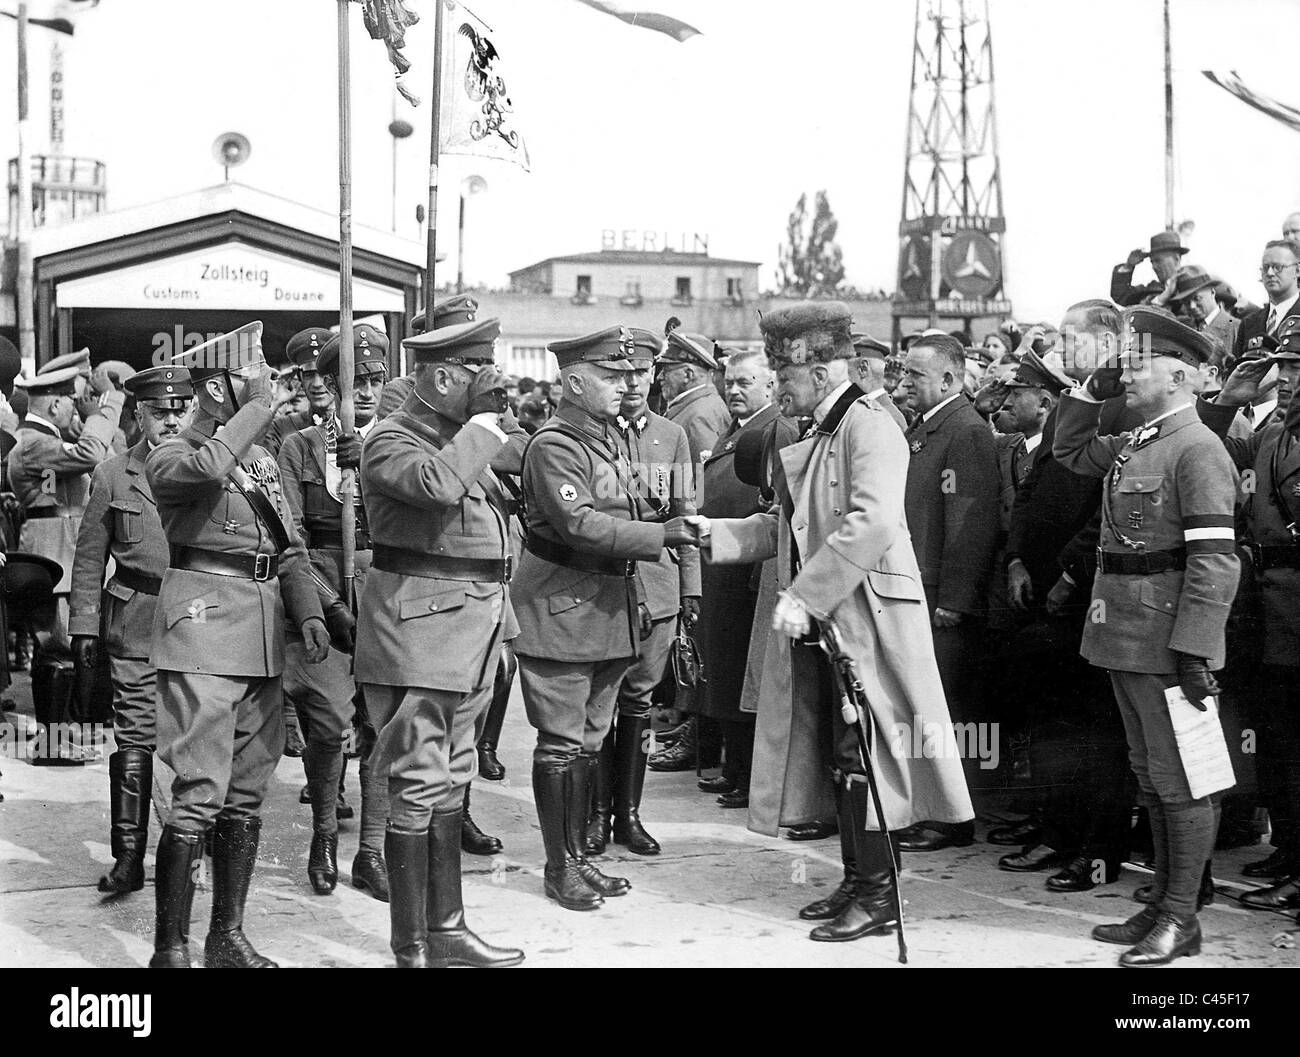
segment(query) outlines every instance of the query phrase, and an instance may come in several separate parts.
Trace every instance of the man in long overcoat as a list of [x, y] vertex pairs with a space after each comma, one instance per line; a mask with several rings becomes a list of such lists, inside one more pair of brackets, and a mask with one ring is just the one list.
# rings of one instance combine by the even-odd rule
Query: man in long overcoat
[[[706, 558], [714, 562], [751, 562], [777, 556], [779, 596], [763, 670], [751, 797], [750, 827], [774, 835], [778, 824], [799, 824], [824, 815], [831, 796], [828, 762], [844, 784], [839, 824], [854, 834], [853, 852], [828, 923], [812, 930], [814, 940], [845, 941], [883, 930], [897, 921], [897, 899], [889, 868], [894, 851], [886, 834], [925, 819], [964, 823], [974, 817], [935, 660], [924, 593], [904, 514], [908, 448], [894, 421], [848, 380], [847, 361], [854, 356], [848, 307], [838, 302], [806, 302], [770, 313], [761, 323], [768, 354], [778, 374], [778, 398], [792, 415], [812, 415], [813, 423], [800, 441], [781, 450], [776, 486], [781, 512], [697, 522]], [[814, 623], [833, 621], [862, 682], [884, 825], [872, 809], [855, 732], [842, 721], [828, 663], [810, 635]], [[833, 761], [822, 748], [828, 722]]]

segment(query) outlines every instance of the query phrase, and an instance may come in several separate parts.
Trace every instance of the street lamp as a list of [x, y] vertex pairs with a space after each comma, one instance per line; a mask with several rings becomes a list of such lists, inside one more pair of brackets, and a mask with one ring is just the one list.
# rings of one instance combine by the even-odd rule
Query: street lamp
[[395, 233], [397, 229], [397, 199], [398, 185], [397, 181], [398, 165], [398, 142], [412, 135], [414, 129], [410, 123], [396, 117], [396, 105], [394, 100], [394, 107], [393, 118], [388, 127], [392, 140], [392, 229]]
[[458, 294], [463, 292], [464, 235], [466, 199], [487, 190], [487, 182], [483, 177], [476, 175], [471, 175], [464, 178], [460, 184], [459, 214], [458, 227], [458, 262], [456, 288]]

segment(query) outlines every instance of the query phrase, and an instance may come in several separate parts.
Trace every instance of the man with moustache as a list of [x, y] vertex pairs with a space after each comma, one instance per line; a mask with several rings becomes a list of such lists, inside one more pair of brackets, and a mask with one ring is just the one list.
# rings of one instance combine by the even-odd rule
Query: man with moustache
[[679, 515], [665, 518], [649, 506], [614, 433], [637, 343], [628, 328], [616, 327], [549, 345], [560, 366], [564, 394], [555, 415], [530, 438], [521, 475], [528, 521], [524, 555], [514, 585], [520, 631], [515, 643], [525, 708], [538, 737], [533, 759], [533, 786], [546, 857], [544, 891], [566, 909], [583, 912], [601, 907], [605, 897], [625, 895], [632, 887], [625, 878], [604, 876], [583, 854], [583, 830], [590, 806], [591, 768], [610, 728], [620, 686], [654, 627], [638, 566], [659, 561], [664, 548], [692, 545], [695, 536]]
[[[128, 377], [124, 388], [136, 401], [134, 416], [143, 436], [131, 450], [111, 458], [94, 469], [72, 569], [69, 627], [74, 662], [80, 673], [94, 673], [100, 648], [107, 650], [113, 690], [113, 721], [116, 750], [109, 758], [112, 869], [99, 880], [99, 891], [118, 895], [143, 889], [156, 734], [155, 671], [149, 661], [155, 607], [169, 556], [167, 541], [145, 470], [146, 457], [155, 447], [178, 436], [193, 393], [187, 369], [162, 365]], [[108, 559], [115, 562], [114, 576], [104, 583]]]
[[335, 648], [322, 664], [307, 664], [304, 642], [290, 632], [286, 643], [285, 698], [295, 708], [304, 737], [302, 756], [313, 817], [313, 832], [307, 866], [308, 878], [316, 894], [329, 895], [337, 885], [338, 791], [344, 768], [344, 740], [351, 734], [353, 713], [359, 712], [361, 805], [360, 847], [352, 864], [352, 884], [386, 903], [389, 894], [382, 847], [387, 816], [387, 782], [370, 765], [376, 735], [352, 676], [355, 600], [360, 597], [370, 566], [372, 553], [363, 504], [355, 497], [355, 574], [351, 604], [343, 601], [342, 470], [359, 468], [361, 444], [375, 424], [375, 413], [387, 373], [388, 338], [369, 325], [359, 324], [353, 330], [354, 368], [353, 403], [356, 434], [344, 434], [332, 408], [339, 406], [339, 337], [333, 334], [317, 352], [312, 378], [327, 391], [331, 412], [322, 424], [310, 426], [285, 438], [278, 456], [283, 491], [307, 551]]
[[[643, 827], [639, 815], [649, 745], [651, 694], [663, 679], [679, 623], [690, 631], [700, 616], [700, 572], [698, 548], [685, 546], [661, 551], [658, 560], [638, 562], [637, 573], [650, 625], [648, 634], [643, 631], [637, 658], [620, 682], [613, 726], [597, 755], [593, 777], [593, 802], [583, 845], [588, 855], [602, 855], [610, 839], [639, 855], [657, 855], [662, 847]], [[629, 359], [632, 364], [612, 434], [647, 511], [644, 520], [662, 520], [695, 514], [693, 464], [685, 430], [647, 408], [647, 398], [659, 339], [653, 332], [632, 328], [633, 348]]]
[[[1295, 421], [1294, 396], [1300, 381], [1300, 316], [1290, 316], [1283, 322], [1275, 355], [1241, 362], [1212, 402], [1197, 401], [1201, 419], [1221, 437], [1237, 469], [1253, 476], [1254, 487], [1244, 497], [1246, 543], [1262, 604], [1263, 666], [1252, 689], [1242, 697], [1258, 735], [1256, 765], [1261, 797], [1269, 812], [1274, 850], [1266, 859], [1248, 864], [1242, 871], [1245, 876], [1273, 879], [1274, 886], [1242, 895], [1241, 903], [1252, 909], [1300, 909], [1300, 694], [1296, 693], [1300, 668], [1300, 547], [1294, 526], [1300, 513], [1300, 444], [1288, 427]], [[1278, 373], [1277, 401], [1288, 423], [1275, 422], [1244, 438], [1233, 438], [1229, 432], [1236, 410], [1256, 399], [1262, 381], [1275, 365]]]
[[274, 968], [277, 964], [256, 951], [242, 930], [246, 899], [257, 856], [263, 797], [284, 745], [282, 682], [286, 617], [301, 629], [309, 664], [324, 661], [330, 640], [306, 555], [280, 488], [277, 463], [257, 442], [272, 424], [272, 379], [261, 349], [262, 323], [255, 322], [176, 355], [177, 363], [188, 368], [197, 404], [187, 430], [149, 452], [144, 466], [171, 551], [154, 615], [151, 661], [157, 670], [158, 754], [174, 771], [171, 808], [157, 850], [155, 950], [150, 967], [189, 967], [188, 936], [195, 879], [206, 832], [212, 829], [212, 921], [204, 948], [207, 967]]
[[[717, 803], [724, 808], [744, 808], [749, 802], [755, 731], [755, 713], [742, 710], [742, 695], [757, 604], [762, 562], [723, 565], [705, 564], [701, 569], [702, 588], [701, 619], [696, 636], [706, 677], [703, 687], [702, 715], [717, 721], [721, 728], [724, 759], [720, 776], [699, 780], [700, 790], [719, 794]], [[699, 512], [708, 518], [744, 518], [769, 508], [757, 486], [744, 483], [737, 474], [738, 448], [751, 437], [759, 438], [780, 417], [774, 398], [775, 378], [762, 351], [742, 351], [731, 354], [725, 373], [725, 392], [732, 421], [704, 463], [701, 490], [705, 501]]]
[[[1102, 617], [1085, 622], [1081, 653], [1094, 666], [1108, 670], [1126, 732], [1141, 803], [1148, 809], [1155, 853], [1153, 903], [1122, 924], [1097, 926], [1093, 938], [1129, 947], [1119, 959], [1122, 967], [1161, 965], [1201, 950], [1198, 892], [1216, 840], [1219, 789], [1194, 796], [1174, 732], [1170, 694], [1181, 689], [1187, 710], [1205, 711], [1219, 690], [1213, 675], [1224, 663], [1224, 632], [1239, 576], [1234, 527], [1235, 475], [1231, 461], [1212, 431], [1199, 420], [1194, 403], [1200, 367], [1213, 354], [1213, 342], [1161, 310], [1138, 306], [1124, 313], [1124, 340], [1119, 363], [1099, 366], [1086, 385], [1063, 396], [1053, 453], [1069, 470], [1103, 479], [1102, 526], [1091, 612]], [[1121, 392], [1146, 424], [1130, 434], [1098, 436], [1101, 402]]]
[[[744, 564], [775, 557], [780, 590], [763, 667], [750, 808], [750, 828], [774, 834], [776, 826], [823, 817], [834, 784], [839, 786], [840, 828], [845, 835], [843, 881], [834, 895], [803, 909], [804, 919], [826, 919], [809, 934], [815, 942], [844, 942], [889, 929], [902, 913], [890, 868], [893, 851], [888, 833], [924, 819], [967, 826], [973, 817], [930, 637], [925, 591], [905, 519], [906, 442], [889, 415], [849, 380], [848, 363], [855, 355], [848, 307], [835, 301], [800, 303], [768, 313], [761, 323], [770, 364], [777, 370], [777, 396], [790, 415], [812, 418], [802, 440], [782, 449], [775, 481], [780, 508], [741, 519], [693, 519], [708, 562]], [[861, 680], [875, 744], [872, 763], [884, 818], [876, 817], [854, 728], [843, 721], [830, 665], [816, 638], [819, 623], [832, 620]], [[898, 739], [921, 731], [943, 740], [934, 753], [901, 750]]]

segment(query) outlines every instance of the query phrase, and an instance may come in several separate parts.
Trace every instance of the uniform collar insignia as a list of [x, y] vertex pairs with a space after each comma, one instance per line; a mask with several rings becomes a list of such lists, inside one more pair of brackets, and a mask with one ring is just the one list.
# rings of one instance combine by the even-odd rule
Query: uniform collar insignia
[[638, 434], [644, 431], [648, 423], [648, 415], [644, 414], [636, 420], [630, 421], [620, 415], [616, 419], [618, 427], [625, 432], [632, 428], [634, 428]]
[[1132, 447], [1136, 450], [1152, 442], [1160, 436], [1161, 430], [1161, 425], [1153, 425], [1140, 428], [1133, 434]]

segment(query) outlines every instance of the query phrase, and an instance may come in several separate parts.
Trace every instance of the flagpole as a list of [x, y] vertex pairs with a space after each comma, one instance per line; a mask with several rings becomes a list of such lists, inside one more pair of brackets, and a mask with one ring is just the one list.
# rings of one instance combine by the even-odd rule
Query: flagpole
[[1166, 230], [1174, 231], [1174, 116], [1173, 112], [1174, 102], [1172, 80], [1170, 7], [1169, 0], [1164, 0], [1163, 9], [1165, 122], [1165, 180]]
[[[353, 394], [354, 365], [352, 277], [352, 202], [349, 9], [350, 0], [337, 0], [338, 48], [339, 175], [340, 343], [338, 367], [339, 413], [342, 435], [352, 435], [355, 430]], [[341, 474], [340, 498], [342, 503], [341, 524], [343, 563], [342, 598], [348, 606], [352, 605], [355, 570], [355, 470], [344, 469]]]
[[33, 266], [31, 243], [32, 207], [31, 163], [28, 151], [29, 102], [28, 81], [28, 5], [25, 0], [17, 5], [17, 182], [18, 194], [16, 223], [14, 232], [17, 248], [17, 268], [15, 296], [20, 355], [25, 363], [35, 364], [36, 350], [34, 319]]
[[442, 49], [444, 14], [444, 0], [437, 0], [434, 27], [434, 50], [429, 185], [427, 213], [427, 247], [424, 292], [424, 308], [427, 326], [432, 327], [435, 284], [440, 137], [441, 133], [441, 82], [443, 71], [443, 58]]

